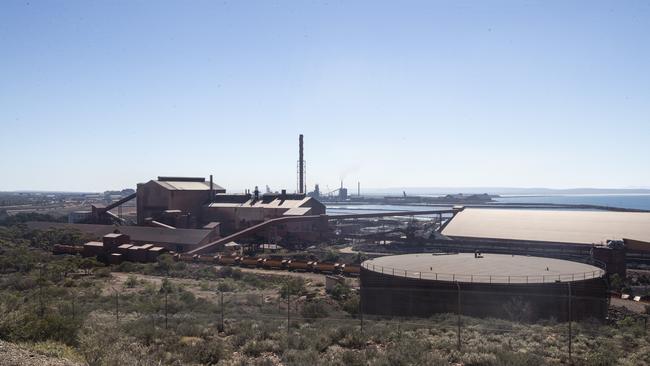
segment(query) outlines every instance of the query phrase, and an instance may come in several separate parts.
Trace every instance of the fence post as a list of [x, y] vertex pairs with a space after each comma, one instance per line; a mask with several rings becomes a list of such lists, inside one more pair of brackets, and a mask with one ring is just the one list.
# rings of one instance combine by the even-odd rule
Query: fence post
[[75, 298], [76, 296], [74, 290], [72, 293], [71, 305], [72, 315], [72, 319], [74, 322], [75, 318]]
[[164, 325], [165, 329], [168, 329], [168, 294], [166, 290], [164, 293]]
[[361, 291], [359, 291], [359, 306], [360, 326], [361, 333], [363, 334], [364, 327], [363, 310], [363, 306], [362, 301], [363, 297], [362, 296]]
[[223, 296], [223, 292], [224, 291], [220, 292], [220, 316], [220, 331], [223, 332], [224, 332], [224, 305]]
[[567, 282], [567, 284], [569, 288], [569, 364], [573, 364], [573, 358], [571, 352], [572, 332], [571, 325], [573, 318], [573, 313], [571, 307], [571, 282]]
[[[287, 336], [290, 334], [290, 293], [288, 285], [288, 282], [287, 284]], [[287, 340], [288, 340], [288, 336], [287, 338]]]
[[456, 281], [456, 283], [458, 291], [458, 298], [457, 307], [458, 305], [457, 314], [457, 347], [460, 352], [461, 348], [461, 298], [460, 285], [458, 281]]
[[43, 284], [43, 269], [44, 265], [41, 263], [39, 263], [39, 278], [38, 282], [39, 286], [39, 316], [41, 319], [44, 315], [45, 307], [44, 308], [43, 292], [43, 288], [42, 290]]

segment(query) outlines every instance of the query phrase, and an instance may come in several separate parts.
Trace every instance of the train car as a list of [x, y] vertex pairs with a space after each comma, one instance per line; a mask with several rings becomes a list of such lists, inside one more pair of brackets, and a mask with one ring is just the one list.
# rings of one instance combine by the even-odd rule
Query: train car
[[53, 254], [69, 254], [74, 255], [82, 253], [83, 247], [79, 246], [71, 246], [67, 245], [55, 244], [52, 250]]
[[260, 266], [262, 259], [260, 258], [243, 256], [245, 257], [239, 257], [239, 265], [243, 267], [247, 267], [251, 268]]
[[197, 255], [195, 255], [184, 253], [180, 253], [174, 258], [178, 261], [189, 262], [193, 262], [197, 259]]
[[310, 271], [311, 269], [310, 262], [303, 260], [291, 259], [287, 261], [286, 268], [290, 271]]
[[199, 255], [197, 259], [197, 262], [207, 264], [212, 264], [216, 263], [215, 258], [215, 256], [209, 255]]
[[265, 269], [285, 269], [285, 267], [286, 261], [282, 258], [266, 258], [261, 261], [261, 267]]
[[238, 264], [238, 259], [239, 257], [220, 255], [222, 256], [218, 256], [217, 263], [220, 265], [225, 266], [229, 266]]
[[337, 267], [335, 263], [329, 262], [313, 262], [312, 268], [315, 273], [337, 273]]
[[358, 264], [343, 264], [341, 269], [341, 273], [347, 276], [355, 276], [355, 277], [360, 275], [360, 265]]

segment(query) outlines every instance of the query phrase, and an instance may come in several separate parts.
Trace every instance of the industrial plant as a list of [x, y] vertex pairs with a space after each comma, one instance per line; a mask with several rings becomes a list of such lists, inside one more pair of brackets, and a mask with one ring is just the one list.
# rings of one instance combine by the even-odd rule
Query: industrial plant
[[[341, 202], [352, 198], [343, 184], [333, 191], [321, 192], [317, 183], [313, 192], [307, 193], [303, 135], [299, 135], [296, 192], [261, 190], [257, 187], [242, 193], [230, 193], [212, 178], [161, 176], [137, 185], [136, 190], [107, 205], [93, 203], [91, 209], [71, 214], [69, 223], [29, 222], [32, 229], [73, 228], [100, 238], [78, 247], [61, 244], [54, 247], [54, 253], [96, 257], [105, 263], [118, 264], [124, 261], [153, 262], [163, 253], [171, 253], [176, 260], [205, 265], [252, 267], [271, 270], [304, 271], [360, 277], [361, 310], [368, 314], [428, 317], [433, 314], [458, 311], [462, 298], [462, 312], [467, 315], [505, 317], [506, 305], [524, 301], [531, 319], [554, 317], [558, 319], [591, 317], [603, 319], [607, 312], [608, 277], [615, 274], [624, 277], [628, 266], [650, 262], [650, 213], [594, 210], [562, 210], [545, 207], [495, 207], [489, 195], [449, 195], [436, 198], [421, 198], [408, 196], [362, 197], [358, 183], [356, 203], [407, 203], [418, 206], [418, 210], [328, 214], [324, 202]], [[349, 246], [357, 256], [356, 260], [330, 261], [318, 260], [309, 249], [323, 250], [341, 244]], [[270, 246], [284, 249], [286, 254], [271, 256], [258, 254]], [[576, 298], [570, 315], [564, 310], [568, 291]], [[133, 207], [131, 215], [121, 214], [121, 207]], [[360, 253], [375, 253], [364, 255], [368, 260], [362, 262]], [[468, 205], [443, 204], [464, 202]]]

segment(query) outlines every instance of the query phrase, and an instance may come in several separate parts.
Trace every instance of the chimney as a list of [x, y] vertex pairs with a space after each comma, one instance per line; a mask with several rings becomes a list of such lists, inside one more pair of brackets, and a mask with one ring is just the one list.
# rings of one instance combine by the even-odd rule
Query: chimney
[[210, 187], [209, 194], [210, 196], [209, 200], [212, 201], [214, 200], [214, 196], [213, 181], [213, 175], [210, 175]]
[[255, 186], [254, 195], [254, 199], [256, 202], [259, 198], [259, 196], [260, 190], [259, 192], [258, 186]]
[[301, 194], [305, 193], [305, 177], [304, 164], [305, 166], [304, 160], [303, 137], [302, 133], [299, 136], [299, 148], [298, 171], [298, 193]]
[[281, 199], [284, 200], [286, 199], [286, 189], [282, 189], [281, 192]]
[[360, 182], [358, 182], [358, 196], [360, 197], [361, 196], [360, 193]]

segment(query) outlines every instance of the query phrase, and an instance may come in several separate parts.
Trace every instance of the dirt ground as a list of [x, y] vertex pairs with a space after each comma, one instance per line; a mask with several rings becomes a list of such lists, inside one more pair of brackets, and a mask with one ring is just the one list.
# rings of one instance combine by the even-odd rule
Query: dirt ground
[[[138, 291], [138, 288], [128, 289], [124, 284], [130, 276], [134, 276], [140, 281], [146, 281], [154, 285], [159, 287], [164, 277], [133, 273], [113, 272], [110, 280], [103, 290], [104, 295], [109, 295], [116, 291], [123, 293], [131, 291]], [[267, 275], [293, 277], [299, 277], [306, 280], [308, 287], [315, 289], [324, 290], [325, 280], [326, 275], [307, 272], [293, 272], [278, 270], [269, 270], [254, 268], [244, 268], [236, 267], [245, 273], [251, 273], [263, 275]], [[201, 289], [201, 284], [210, 281], [179, 278], [168, 278], [173, 284], [180, 285], [187, 290], [191, 292], [198, 298], [202, 298], [214, 302], [218, 301], [218, 295], [216, 291]], [[262, 290], [258, 289], [250, 292], [267, 296], [277, 296], [277, 290], [271, 289]], [[359, 287], [359, 282], [358, 278], [346, 278], [351, 287]], [[221, 266], [214, 266], [218, 271]]]
[[0, 339], [0, 365], [5, 366], [76, 366], [80, 364], [63, 359], [59, 359], [45, 356], [12, 343], [5, 342]]
[[616, 297], [612, 297], [610, 301], [611, 306], [624, 307], [629, 310], [640, 314], [645, 313], [645, 303], [635, 301], [631, 300], [626, 300]]

